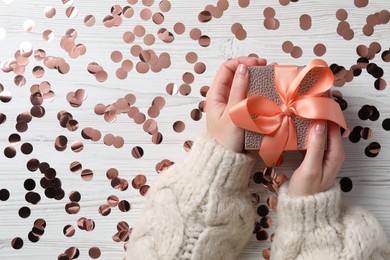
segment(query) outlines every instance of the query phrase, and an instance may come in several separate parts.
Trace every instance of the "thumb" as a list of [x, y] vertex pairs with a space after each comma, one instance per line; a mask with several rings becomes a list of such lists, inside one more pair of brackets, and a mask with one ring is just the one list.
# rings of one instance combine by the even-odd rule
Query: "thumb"
[[305, 157], [302, 163], [307, 169], [311, 169], [313, 171], [318, 171], [322, 172], [322, 168], [324, 152], [325, 147], [326, 135], [326, 129], [325, 122], [322, 121], [315, 123], [311, 130], [307, 146], [307, 149]]
[[246, 65], [244, 64], [240, 64], [237, 69], [233, 80], [227, 105], [228, 108], [230, 108], [238, 103], [246, 97], [248, 86], [248, 70]]

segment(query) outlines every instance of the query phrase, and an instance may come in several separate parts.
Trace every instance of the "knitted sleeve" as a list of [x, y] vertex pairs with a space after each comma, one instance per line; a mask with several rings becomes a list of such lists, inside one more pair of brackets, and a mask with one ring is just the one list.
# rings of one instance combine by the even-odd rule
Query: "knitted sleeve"
[[175, 164], [160, 176], [157, 184], [148, 191], [146, 207], [143, 215], [131, 234], [127, 247], [127, 259], [136, 260], [167, 259], [189, 259], [204, 260], [235, 259], [248, 241], [254, 228], [255, 217], [251, 202], [248, 185], [254, 161], [250, 155], [235, 153], [225, 149], [207, 136], [203, 136], [195, 141], [188, 156], [183, 162]]
[[275, 260], [294, 259], [316, 259], [320, 260], [325, 259], [356, 259], [367, 260], [365, 259], [379, 260], [390, 259], [390, 246], [387, 241], [386, 237], [378, 222], [371, 214], [359, 207], [348, 207], [340, 206], [340, 190], [337, 184], [327, 191], [310, 196], [290, 198], [287, 193], [287, 185], [283, 185], [280, 193], [277, 210], [279, 224], [275, 234], [271, 250], [271, 259]]

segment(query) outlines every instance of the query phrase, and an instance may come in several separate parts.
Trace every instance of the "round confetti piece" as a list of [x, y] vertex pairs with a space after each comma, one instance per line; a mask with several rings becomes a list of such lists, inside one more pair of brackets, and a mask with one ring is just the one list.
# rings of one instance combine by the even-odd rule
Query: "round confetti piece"
[[314, 54], [319, 57], [323, 56], [326, 52], [326, 46], [324, 44], [318, 43], [320, 44], [316, 44], [313, 49]]
[[369, 157], [374, 158], [372, 157], [377, 157], [381, 149], [381, 145], [377, 142], [373, 142], [369, 144], [365, 149], [365, 153], [367, 157]]
[[336, 12], [336, 18], [340, 21], [344, 21], [348, 18], [348, 14], [346, 10], [344, 9], [338, 9]]
[[308, 30], [310, 29], [312, 25], [312, 21], [311, 16], [307, 15], [308, 14], [303, 14], [302, 16], [301, 14], [299, 21], [300, 19], [300, 26], [302, 30]]
[[17, 238], [12, 239], [11, 244], [12, 247], [17, 250], [22, 248], [24, 244], [23, 240], [19, 237], [15, 237]]
[[352, 190], [353, 186], [352, 180], [351, 179], [347, 177], [344, 177], [340, 179], [340, 189], [344, 192], [350, 192]]
[[133, 147], [131, 152], [132, 156], [136, 159], [138, 159], [142, 158], [144, 154], [144, 149], [143, 151], [142, 147], [138, 146], [134, 146], [136, 147]]
[[93, 247], [91, 248], [90, 248], [88, 252], [89, 256], [93, 259], [98, 259], [101, 255], [101, 250], [97, 247]]
[[0, 200], [2, 201], [6, 201], [8, 200], [10, 196], [10, 192], [6, 189], [0, 189]]

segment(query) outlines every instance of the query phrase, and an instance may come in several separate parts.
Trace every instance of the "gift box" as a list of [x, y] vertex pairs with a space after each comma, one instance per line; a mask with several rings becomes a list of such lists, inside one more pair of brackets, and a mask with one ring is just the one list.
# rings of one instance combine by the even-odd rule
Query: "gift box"
[[346, 124], [339, 105], [330, 97], [330, 89], [333, 83], [333, 74], [324, 61], [318, 59], [312, 61], [306, 66], [284, 65], [262, 66], [248, 66], [249, 84], [247, 98], [231, 109], [230, 114], [233, 121], [237, 126], [245, 129], [245, 150], [257, 150], [269, 168], [278, 160], [283, 151], [292, 150], [304, 150], [307, 146], [307, 141], [312, 124], [319, 120], [335, 122], [346, 129]]

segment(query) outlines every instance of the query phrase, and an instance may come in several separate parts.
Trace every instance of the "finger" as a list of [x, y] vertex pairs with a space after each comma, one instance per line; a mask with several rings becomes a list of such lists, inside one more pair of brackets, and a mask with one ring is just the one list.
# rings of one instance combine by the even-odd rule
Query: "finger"
[[248, 70], [246, 65], [242, 64], [240, 64], [237, 69], [235, 75], [230, 92], [229, 99], [227, 105], [227, 109], [231, 109], [230, 108], [238, 103], [246, 97], [246, 95], [248, 87]]
[[333, 182], [337, 175], [344, 161], [345, 156], [344, 149], [341, 139], [340, 127], [336, 123], [329, 122], [328, 139], [328, 146], [324, 156], [326, 164], [324, 166], [324, 176], [329, 179]]
[[227, 61], [221, 65], [214, 79], [210, 90], [212, 94], [210, 95], [216, 98], [218, 102], [223, 102], [227, 103], [231, 86], [234, 76], [239, 64], [244, 64], [248, 66], [265, 65], [267, 60], [263, 59], [245, 57], [241, 57], [233, 59]]
[[325, 144], [326, 138], [326, 131], [325, 123], [322, 121], [315, 123], [310, 132], [309, 138], [307, 146], [307, 151], [304, 159], [302, 165], [306, 166], [306, 169], [310, 169], [314, 172], [322, 172], [323, 161]]

